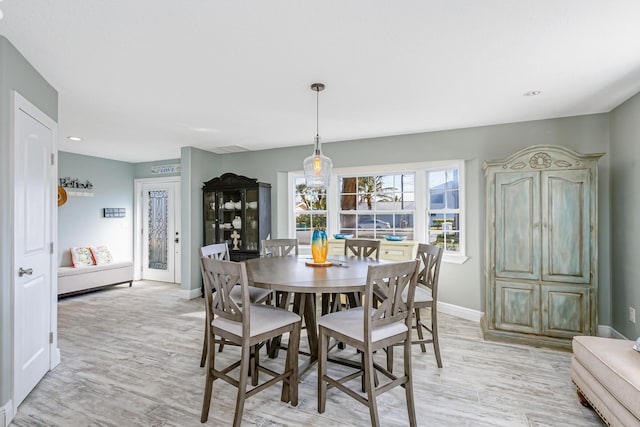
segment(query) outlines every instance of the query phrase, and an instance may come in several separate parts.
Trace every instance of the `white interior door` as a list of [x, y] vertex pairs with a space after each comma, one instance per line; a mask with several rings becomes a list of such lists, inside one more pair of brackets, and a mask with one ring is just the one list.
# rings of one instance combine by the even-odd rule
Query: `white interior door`
[[180, 279], [180, 189], [179, 182], [164, 182], [142, 183], [142, 190], [142, 275], [142, 279], [179, 283]]
[[54, 155], [56, 132], [56, 123], [15, 93], [14, 142], [14, 256], [13, 260], [14, 308], [14, 408], [18, 406], [50, 368], [52, 351], [50, 345], [53, 341], [52, 317], [52, 299], [55, 292], [53, 274], [53, 252], [55, 207], [54, 203], [55, 178]]

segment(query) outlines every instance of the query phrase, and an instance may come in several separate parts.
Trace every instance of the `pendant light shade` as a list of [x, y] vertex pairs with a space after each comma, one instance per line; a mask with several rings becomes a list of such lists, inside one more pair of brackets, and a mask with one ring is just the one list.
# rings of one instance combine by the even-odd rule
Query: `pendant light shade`
[[319, 92], [325, 89], [324, 83], [315, 83], [310, 86], [312, 90], [316, 91], [317, 103], [316, 120], [317, 130], [314, 142], [315, 142], [313, 154], [304, 160], [303, 165], [307, 188], [314, 189], [329, 187], [332, 167], [332, 160], [322, 154], [319, 133], [318, 119], [319, 115]]

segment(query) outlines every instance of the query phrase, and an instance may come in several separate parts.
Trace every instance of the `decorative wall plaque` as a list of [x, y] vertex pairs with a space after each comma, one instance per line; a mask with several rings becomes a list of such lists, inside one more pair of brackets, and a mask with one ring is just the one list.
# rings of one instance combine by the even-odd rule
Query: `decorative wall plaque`
[[126, 208], [105, 208], [103, 209], [104, 213], [104, 217], [107, 218], [122, 218], [126, 216]]

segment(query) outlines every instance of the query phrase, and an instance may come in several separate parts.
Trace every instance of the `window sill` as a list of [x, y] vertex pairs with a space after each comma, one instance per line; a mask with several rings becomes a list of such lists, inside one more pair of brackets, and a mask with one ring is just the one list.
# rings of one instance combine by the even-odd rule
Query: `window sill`
[[469, 257], [461, 255], [443, 254], [442, 261], [446, 263], [459, 264], [464, 264], [469, 258]]

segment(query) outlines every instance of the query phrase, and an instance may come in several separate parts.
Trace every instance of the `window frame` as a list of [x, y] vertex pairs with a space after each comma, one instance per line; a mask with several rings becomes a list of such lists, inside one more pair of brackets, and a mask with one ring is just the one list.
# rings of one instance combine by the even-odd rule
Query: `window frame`
[[[414, 163], [402, 163], [383, 165], [375, 165], [334, 168], [327, 193], [327, 234], [331, 237], [340, 229], [339, 225], [340, 203], [339, 198], [340, 190], [338, 184], [338, 177], [343, 176], [404, 174], [409, 173], [415, 173], [415, 193], [414, 240], [421, 242], [428, 242], [428, 223], [427, 219], [428, 197], [428, 187], [427, 176], [428, 172], [454, 168], [458, 168], [460, 223], [459, 252], [444, 252], [443, 261], [448, 263], [463, 264], [468, 258], [466, 254], [466, 196], [465, 161], [460, 159], [449, 160]], [[288, 202], [289, 219], [287, 225], [287, 229], [290, 236], [296, 236], [295, 209], [295, 177], [304, 176], [302, 169], [288, 172]], [[302, 245], [300, 249], [301, 253], [310, 253], [310, 247], [308, 251]]]
[[[328, 191], [324, 196], [328, 199], [324, 201], [326, 205], [325, 209], [311, 209], [307, 211], [298, 210], [296, 204], [297, 187], [296, 180], [300, 178], [304, 179], [304, 173], [300, 174], [290, 174], [289, 179], [293, 186], [293, 190], [290, 194], [292, 202], [290, 204], [293, 208], [293, 236], [297, 237], [297, 231], [298, 232], [296, 219], [298, 214], [305, 214], [310, 216], [310, 227], [309, 231], [313, 231], [313, 216], [325, 216], [326, 218], [327, 230], [329, 220]], [[300, 244], [301, 247], [310, 247], [310, 245]]]
[[[340, 230], [340, 219], [341, 215], [353, 215], [357, 217], [370, 216], [377, 219], [381, 216], [409, 214], [413, 217], [413, 235], [415, 240], [416, 235], [415, 218], [419, 213], [416, 209], [416, 204], [415, 200], [416, 196], [415, 184], [416, 174], [414, 171], [407, 171], [406, 169], [401, 171], [389, 171], [381, 173], [373, 173], [367, 172], [355, 174], [353, 173], [334, 173], [336, 180], [336, 189], [335, 189], [337, 201], [336, 206], [336, 230]], [[340, 199], [342, 194], [339, 185], [340, 179], [349, 178], [354, 178], [388, 176], [406, 176], [413, 175], [414, 188], [412, 192], [414, 199], [414, 207], [411, 209], [397, 209], [385, 210], [373, 209], [370, 211], [356, 209], [352, 210], [342, 209]], [[378, 229], [374, 227], [373, 232], [377, 238], [384, 237], [385, 234], [395, 233], [397, 231], [395, 227], [395, 219], [394, 226], [389, 229]], [[354, 233], [355, 236], [360, 237], [357, 227]], [[358, 197], [360, 192], [358, 187], [354, 195]], [[372, 230], [366, 229], [361, 232], [367, 232]], [[410, 192], [403, 192], [403, 198], [405, 193]]]
[[[466, 240], [465, 201], [465, 191], [466, 183], [464, 179], [464, 161], [458, 161], [457, 165], [452, 164], [439, 167], [430, 167], [424, 170], [425, 180], [424, 196], [425, 204], [424, 214], [425, 216], [425, 228], [424, 241], [429, 242], [429, 212], [436, 212], [446, 214], [458, 215], [458, 230], [459, 242], [458, 241], [459, 251], [445, 251], [443, 255], [443, 260], [455, 263], [462, 263], [466, 261]], [[449, 208], [437, 209], [430, 209], [430, 197], [429, 174], [435, 172], [441, 172], [453, 169], [458, 169], [458, 209]], [[446, 198], [446, 191], [444, 194]]]

